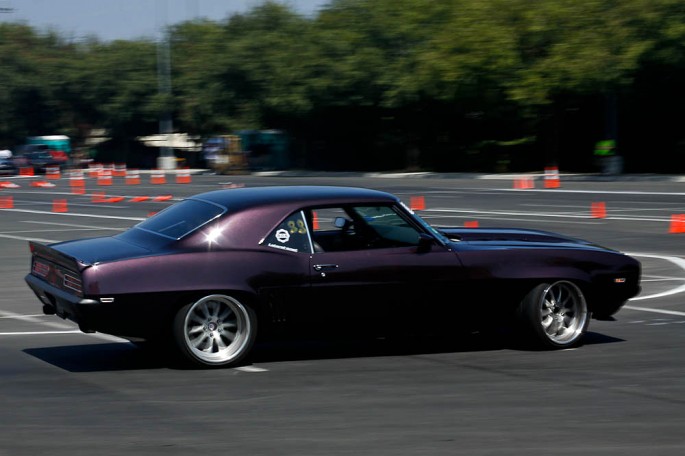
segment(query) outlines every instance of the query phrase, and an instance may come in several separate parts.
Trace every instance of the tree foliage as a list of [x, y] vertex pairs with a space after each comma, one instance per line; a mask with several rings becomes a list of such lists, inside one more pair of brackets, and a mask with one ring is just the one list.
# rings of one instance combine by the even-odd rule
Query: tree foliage
[[607, 135], [618, 135], [619, 149], [632, 163], [647, 170], [654, 163], [642, 159], [641, 150], [653, 139], [643, 125], [660, 134], [659, 147], [682, 167], [683, 138], [675, 118], [682, 118], [685, 68], [685, 8], [681, 0], [544, 0], [537, 2], [522, 0], [333, 0], [313, 17], [298, 16], [285, 2], [265, 1], [246, 13], [233, 15], [220, 22], [197, 19], [174, 25], [167, 30], [171, 50], [172, 84], [170, 96], [159, 91], [158, 61], [159, 43], [147, 40], [101, 42], [94, 38], [74, 43], [50, 31], [43, 33], [23, 24], [0, 23], [0, 144], [13, 145], [32, 134], [65, 133], [76, 137], [93, 127], [106, 128], [113, 136], [123, 140], [157, 132], [161, 114], [172, 111], [175, 130], [203, 136], [249, 129], [284, 129], [295, 139], [293, 154], [298, 164], [327, 168], [475, 170], [542, 167], [550, 159], [570, 167], [591, 167], [592, 144]]

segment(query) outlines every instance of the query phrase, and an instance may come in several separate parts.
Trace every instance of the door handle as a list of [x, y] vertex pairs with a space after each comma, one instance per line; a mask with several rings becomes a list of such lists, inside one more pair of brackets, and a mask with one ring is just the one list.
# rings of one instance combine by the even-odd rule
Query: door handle
[[339, 267], [337, 264], [316, 264], [312, 267], [317, 271], [336, 269]]

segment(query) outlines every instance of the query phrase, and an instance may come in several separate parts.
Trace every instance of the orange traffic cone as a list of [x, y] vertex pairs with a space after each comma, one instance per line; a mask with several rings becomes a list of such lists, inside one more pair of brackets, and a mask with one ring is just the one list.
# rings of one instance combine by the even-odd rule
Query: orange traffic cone
[[413, 196], [411, 197], [410, 198], [410, 208], [413, 210], [425, 210], [425, 200], [423, 196]]
[[176, 177], [176, 183], [183, 184], [187, 184], [191, 183], [191, 176], [188, 168], [186, 167], [182, 168], [177, 172]]
[[531, 189], [535, 187], [533, 179], [530, 177], [523, 177], [514, 180], [514, 188], [517, 189]]
[[53, 206], [52, 211], [55, 212], [67, 212], [67, 200], [65, 199], [57, 199], [53, 200]]
[[165, 174], [162, 170], [158, 169], [154, 169], [151, 174], [150, 184], [165, 184], [166, 182]]
[[125, 183], [128, 185], [137, 185], [141, 183], [139, 171], [138, 169], [128, 169], [126, 173]]
[[45, 175], [46, 179], [57, 180], [55, 179], [60, 179], [61, 175], [61, 172], [59, 166], [50, 166], [45, 168]]
[[685, 233], [685, 214], [673, 214], [671, 217], [671, 221], [669, 231], [669, 233]]
[[0, 209], [10, 209], [14, 207], [13, 204], [13, 197], [11, 196], [4, 196], [0, 197]]
[[595, 202], [591, 203], [591, 214], [593, 218], [605, 218], [606, 216], [606, 206], [604, 202]]
[[544, 179], [544, 188], [559, 188], [560, 186], [559, 172], [558, 167], [554, 166], [545, 167], [544, 172], [545, 170]]
[[112, 173], [110, 169], [103, 169], [99, 174], [97, 178], [97, 185], [105, 186], [109, 186], [112, 185]]

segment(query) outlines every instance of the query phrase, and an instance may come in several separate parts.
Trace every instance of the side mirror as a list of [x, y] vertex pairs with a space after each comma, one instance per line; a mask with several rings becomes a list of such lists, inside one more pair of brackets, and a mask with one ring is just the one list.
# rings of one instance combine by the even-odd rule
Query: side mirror
[[344, 217], [335, 217], [333, 224], [334, 226], [338, 228], [342, 228], [346, 226], [347, 222], [347, 219]]
[[434, 243], [434, 239], [429, 235], [424, 233], [419, 233], [419, 240], [417, 248], [417, 253], [425, 253], [430, 251]]

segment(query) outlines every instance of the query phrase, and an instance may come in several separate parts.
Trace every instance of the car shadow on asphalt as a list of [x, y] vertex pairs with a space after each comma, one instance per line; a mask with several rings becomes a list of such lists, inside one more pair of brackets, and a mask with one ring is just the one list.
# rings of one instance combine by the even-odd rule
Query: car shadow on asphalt
[[[508, 339], [492, 338], [476, 333], [459, 337], [430, 337], [407, 340], [391, 340], [382, 338], [357, 340], [326, 338], [281, 340], [257, 343], [246, 365], [250, 364], [335, 359], [422, 355], [446, 353], [458, 353], [495, 351], [502, 350], [525, 351], [540, 351], [535, 349], [509, 342]], [[26, 349], [25, 353], [63, 370], [76, 373], [93, 372], [168, 369], [185, 370], [190, 368], [175, 361], [165, 354], [150, 348], [141, 348], [131, 343], [101, 343]], [[588, 332], [583, 341], [584, 346], [622, 342], [624, 340], [594, 332]]]
[[[479, 333], [456, 337], [429, 337], [407, 340], [390, 340], [382, 338], [371, 340], [348, 340], [324, 339], [299, 340], [281, 341], [274, 343], [263, 343], [256, 346], [253, 354], [250, 358], [253, 363], [261, 363], [306, 360], [419, 355], [447, 353], [460, 353], [508, 350], [517, 351], [544, 351], [540, 349], [517, 342], [507, 337], [499, 337], [485, 336]], [[593, 332], [588, 332], [583, 339], [583, 345], [593, 345], [623, 342], [624, 340]]]
[[24, 352], [51, 365], [70, 372], [87, 372], [153, 369], [168, 368], [168, 360], [149, 350], [140, 348], [131, 343], [97, 343], [91, 344], [73, 345], [26, 349]]

